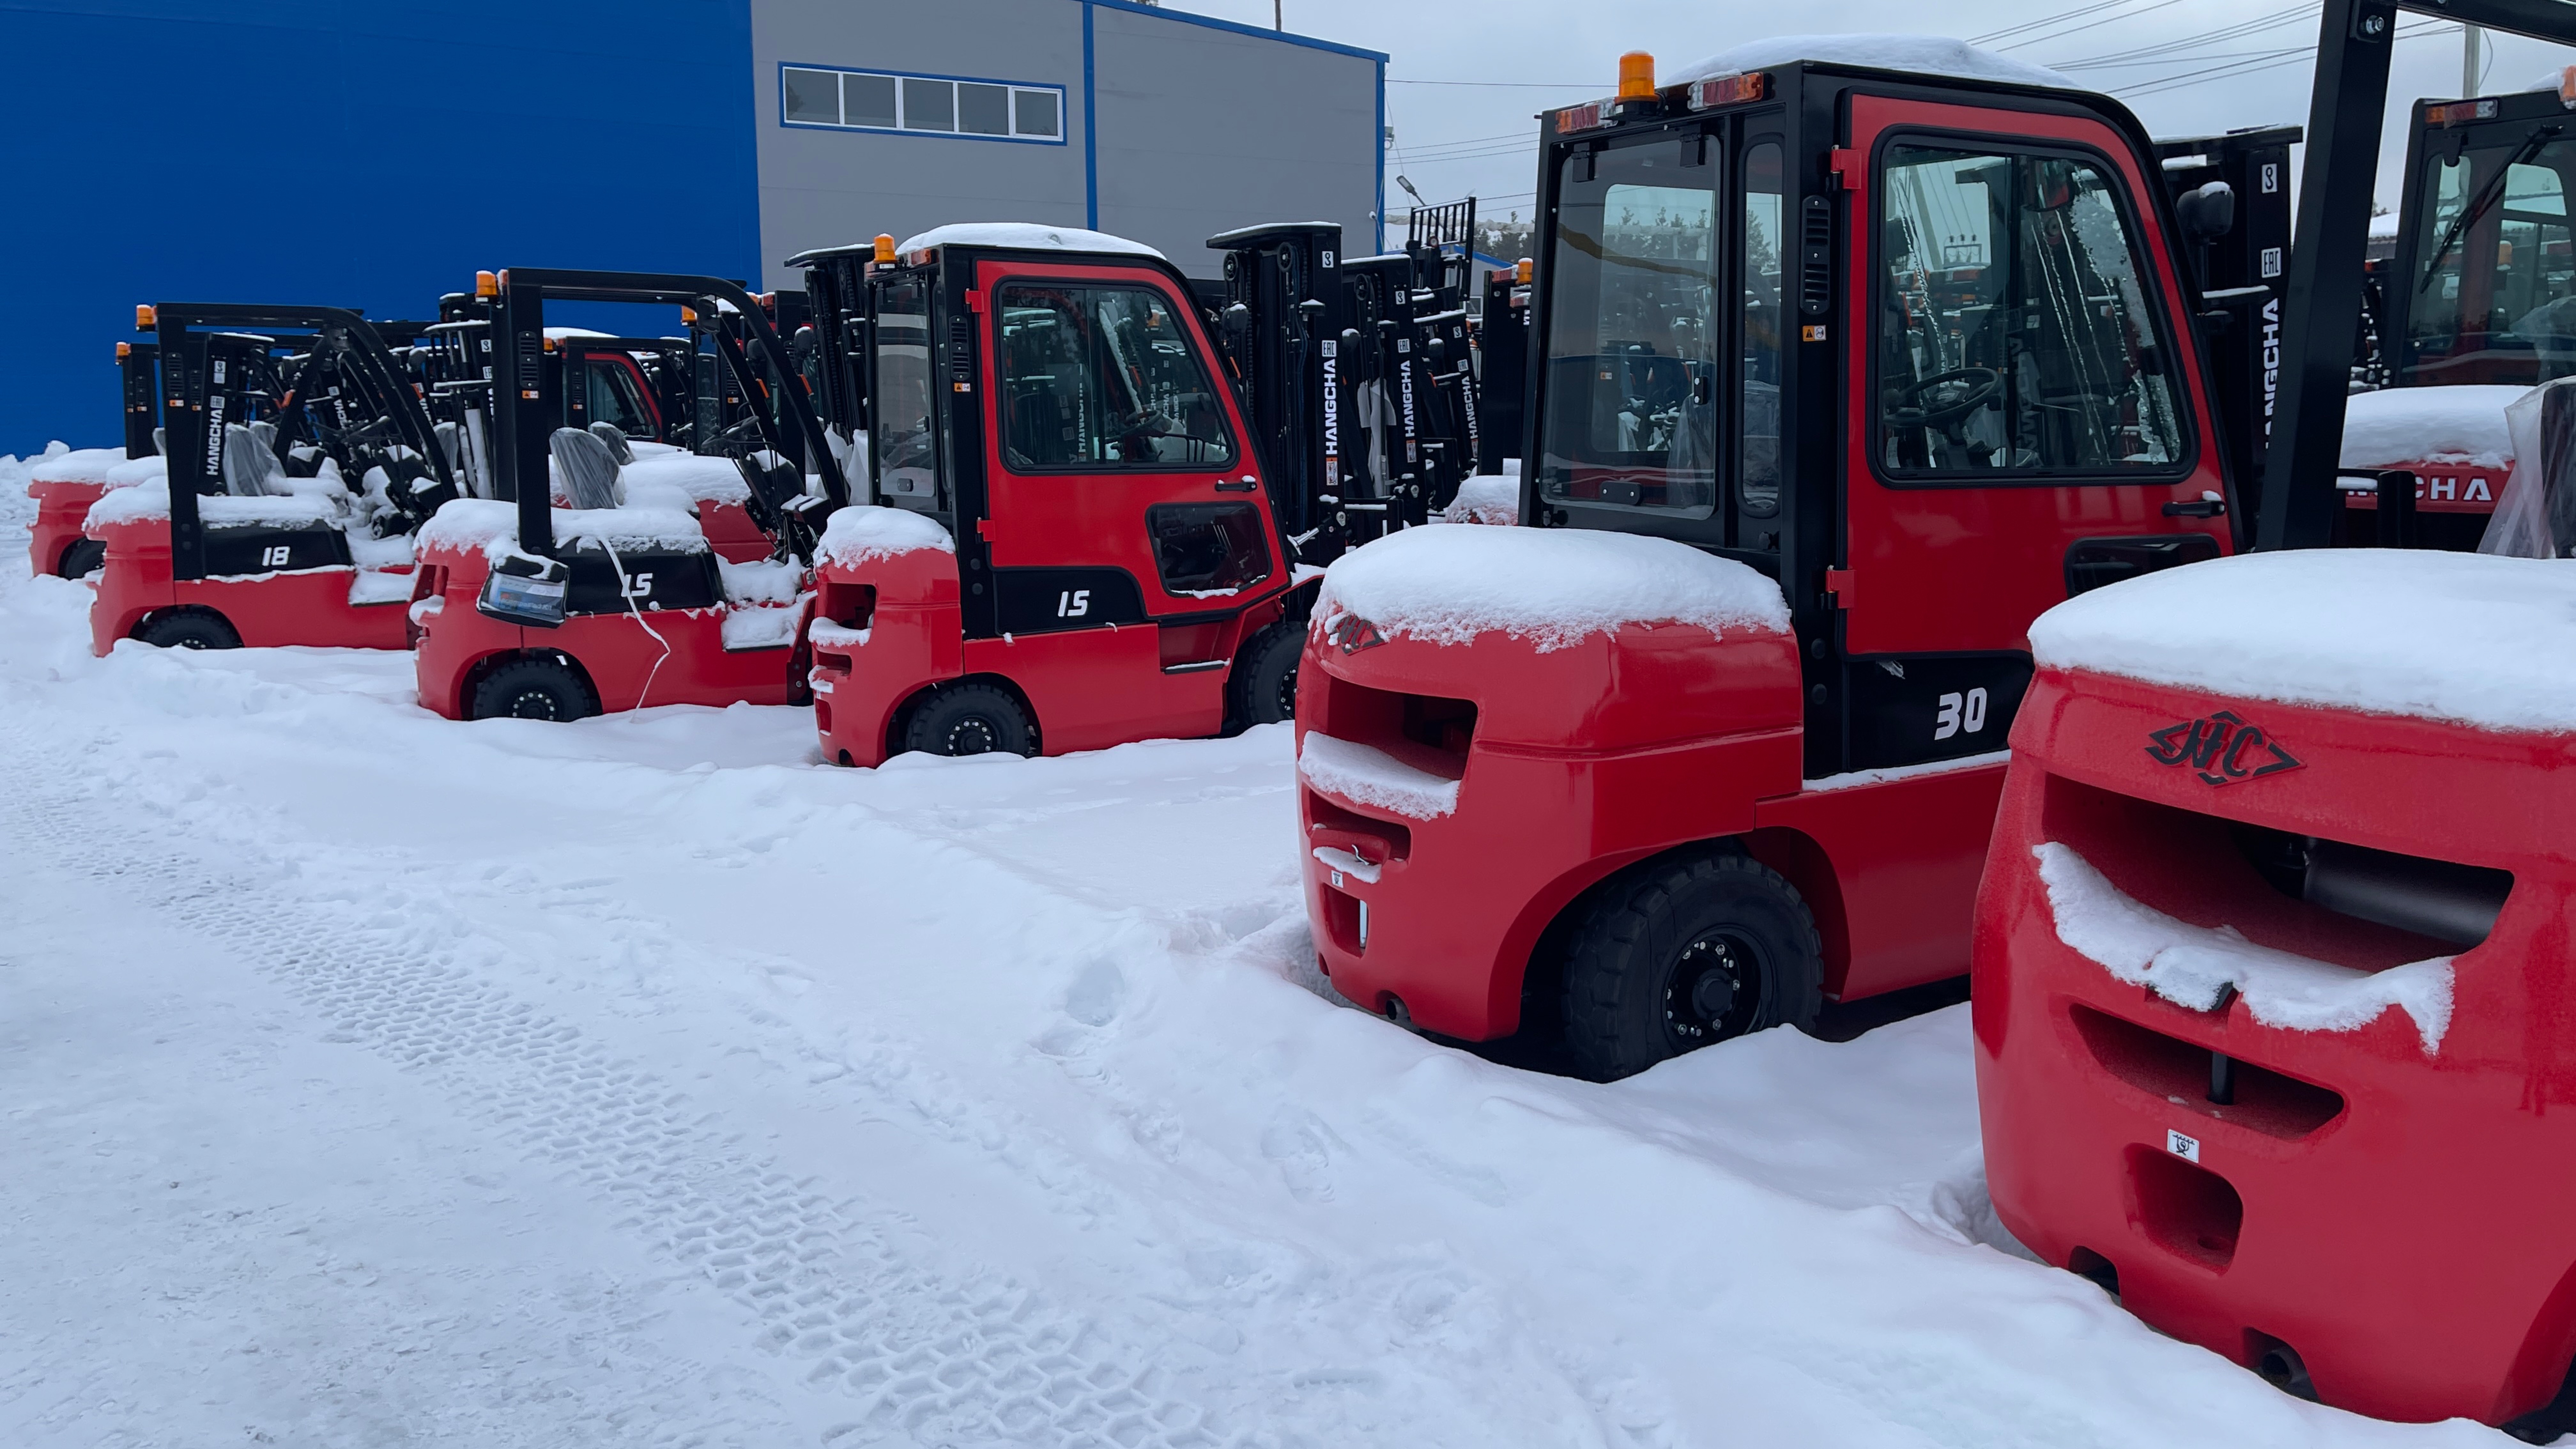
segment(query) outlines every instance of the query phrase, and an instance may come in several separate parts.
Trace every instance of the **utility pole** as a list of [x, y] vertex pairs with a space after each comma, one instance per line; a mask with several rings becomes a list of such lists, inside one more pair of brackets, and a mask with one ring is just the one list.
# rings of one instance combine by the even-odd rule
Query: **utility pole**
[[2463, 25], [2462, 82], [2459, 97], [2472, 99], [2478, 95], [2481, 82], [2482, 34], [2480, 27], [2473, 25]]
[[1274, 31], [1284, 31], [1284, 18], [1283, 14], [1284, 0], [1274, 0]]

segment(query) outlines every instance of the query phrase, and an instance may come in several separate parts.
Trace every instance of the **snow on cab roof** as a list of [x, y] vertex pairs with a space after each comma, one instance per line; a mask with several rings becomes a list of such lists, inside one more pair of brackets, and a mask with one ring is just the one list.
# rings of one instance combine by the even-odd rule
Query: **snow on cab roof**
[[2509, 464], [2514, 453], [2506, 416], [2507, 407], [2531, 390], [2521, 385], [2458, 384], [2391, 388], [2349, 396], [2339, 467], [2378, 468], [2425, 461], [2466, 462], [2480, 467], [2501, 468]]
[[1777, 583], [1749, 567], [1666, 539], [1593, 530], [1441, 525], [1409, 529], [1369, 543], [1331, 564], [1320, 587], [1315, 614], [1328, 623], [1345, 614], [1365, 619], [1387, 637], [1404, 636], [1435, 644], [1463, 644], [1486, 631], [1532, 640], [1544, 654], [1630, 623], [1694, 623], [1715, 632], [1787, 632], [1791, 618]]
[[[2038, 664], [2114, 675], [2217, 695], [2461, 723], [2501, 731], [2576, 734], [2576, 563], [2425, 551], [2318, 549], [2231, 557], [2145, 575], [2071, 599], [2036, 619], [2028, 634]], [[1501, 537], [1519, 530], [1480, 530]]]
[[818, 548], [818, 558], [847, 567], [856, 567], [870, 560], [925, 550], [954, 552], [954, 542], [946, 530], [934, 520], [903, 509], [872, 505], [851, 505], [831, 514]]
[[1167, 261], [1160, 251], [1128, 239], [1097, 231], [1024, 222], [949, 223], [906, 239], [897, 249], [899, 253], [949, 245], [990, 247], [1023, 250], [1094, 252], [1139, 255]]
[[2057, 72], [1947, 37], [1903, 34], [1783, 35], [1739, 44], [1657, 80], [1664, 86], [1806, 61], [1972, 80], [2067, 89], [2086, 89], [2081, 83]]

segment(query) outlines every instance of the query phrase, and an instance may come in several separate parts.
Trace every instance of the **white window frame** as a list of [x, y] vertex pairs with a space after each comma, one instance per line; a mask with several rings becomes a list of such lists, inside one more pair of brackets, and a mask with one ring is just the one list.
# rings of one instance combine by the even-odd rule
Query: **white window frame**
[[[1058, 146], [1068, 145], [1069, 115], [1066, 86], [975, 77], [943, 75], [788, 62], [780, 62], [778, 77], [778, 111], [781, 127]], [[843, 81], [835, 81], [835, 114], [843, 119], [829, 122], [790, 117], [786, 81], [789, 71], [886, 79], [894, 83], [897, 109], [893, 125], [849, 122]], [[961, 84], [1002, 87], [1008, 135], [959, 130], [957, 86]], [[909, 84], [944, 84], [949, 92], [948, 123], [944, 128], [910, 127], [906, 94]], [[1022, 95], [1033, 93], [1053, 97], [1055, 129], [1053, 135], [1020, 131]]]

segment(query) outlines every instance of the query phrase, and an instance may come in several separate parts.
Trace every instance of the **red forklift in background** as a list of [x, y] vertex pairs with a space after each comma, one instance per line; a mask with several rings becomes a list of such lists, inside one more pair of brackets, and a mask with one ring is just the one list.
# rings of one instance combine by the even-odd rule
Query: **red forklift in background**
[[30, 560], [32, 573], [78, 580], [96, 570], [104, 557], [104, 545], [83, 537], [82, 526], [90, 505], [111, 489], [163, 477], [156, 432], [160, 424], [156, 343], [120, 341], [116, 346], [123, 415], [123, 447], [110, 449], [82, 449], [35, 461], [26, 493], [38, 503], [38, 515], [31, 525]]
[[[422, 532], [414, 599], [420, 702], [450, 719], [513, 717], [562, 721], [653, 704], [791, 703], [802, 699], [805, 673], [799, 639], [816, 531], [849, 494], [794, 363], [760, 305], [733, 282], [699, 276], [513, 268], [491, 277], [487, 333], [458, 328], [450, 344], [472, 356], [490, 336], [491, 379], [479, 389], [495, 498], [450, 502]], [[711, 544], [688, 487], [654, 480], [656, 457], [618, 452], [595, 431], [566, 426], [562, 389], [581, 372], [547, 364], [545, 311], [548, 301], [656, 303], [729, 318], [712, 332], [716, 359], [751, 406], [716, 442], [729, 454], [673, 459], [737, 470], [753, 520], [774, 543], [771, 558], [746, 564], [723, 558]]]
[[[1820, 42], [1809, 59], [1656, 85], [1646, 56], [1623, 58], [1618, 95], [1544, 118], [1520, 529], [1421, 529], [1353, 553], [1328, 575], [1307, 641], [1297, 708], [1309, 916], [1323, 969], [1352, 1001], [1446, 1038], [1559, 1037], [1577, 1070], [1603, 1079], [1842, 1002], [1961, 975], [1967, 968], [1971, 905], [2003, 775], [2001, 746], [2032, 674], [2026, 625], [2069, 594], [2231, 550], [2228, 462], [2174, 217], [2148, 137], [2116, 101], [2011, 79], [1968, 50], [1950, 76], [1876, 68], [1868, 41]], [[1649, 576], [1719, 599], [1772, 598], [1781, 622], [1678, 623], [1666, 602], [1620, 598], [1619, 579]]]
[[813, 298], [864, 312], [866, 326], [818, 317], [825, 339], [865, 337], [864, 379], [827, 382], [826, 397], [864, 398], [875, 505], [839, 513], [822, 541], [811, 640], [817, 725], [827, 760], [872, 766], [897, 752], [1058, 754], [1158, 736], [1200, 736], [1289, 716], [1302, 626], [1294, 606], [1301, 582], [1263, 477], [1265, 465], [1183, 275], [1157, 252], [1093, 232], [1004, 224], [940, 228], [909, 241], [800, 254]]
[[410, 595], [411, 531], [461, 489], [411, 377], [374, 325], [344, 309], [165, 303], [138, 311], [158, 335], [166, 477], [107, 493], [87, 510], [84, 527], [103, 548], [91, 618], [94, 650], [104, 656], [120, 639], [197, 648], [292, 644], [400, 649], [408, 642], [402, 604]]

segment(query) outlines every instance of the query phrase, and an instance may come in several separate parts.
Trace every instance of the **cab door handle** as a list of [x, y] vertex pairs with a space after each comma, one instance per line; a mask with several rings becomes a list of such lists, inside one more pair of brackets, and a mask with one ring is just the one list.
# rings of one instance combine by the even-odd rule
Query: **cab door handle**
[[1255, 491], [1258, 485], [1255, 479], [1248, 477], [1239, 481], [1219, 481], [1214, 485], [1215, 491], [1249, 493]]

